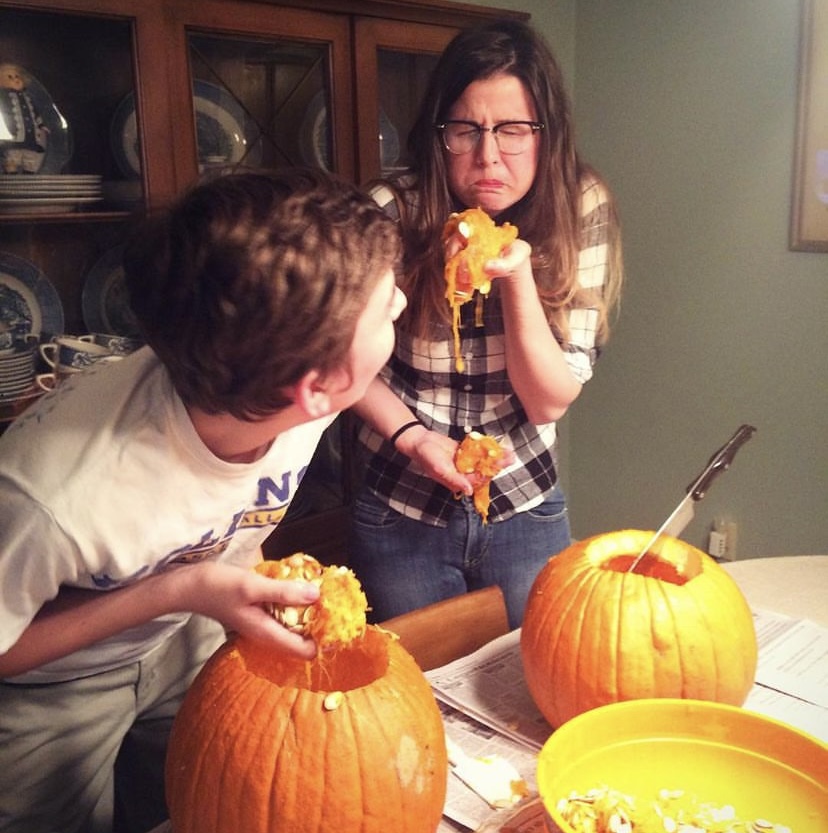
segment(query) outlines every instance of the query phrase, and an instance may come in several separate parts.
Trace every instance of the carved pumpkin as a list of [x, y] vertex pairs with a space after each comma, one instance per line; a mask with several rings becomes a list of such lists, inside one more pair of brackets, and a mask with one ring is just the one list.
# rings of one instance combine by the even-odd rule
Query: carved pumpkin
[[231, 639], [210, 659], [192, 685], [173, 724], [166, 766], [167, 799], [174, 832], [182, 833], [433, 833], [439, 822], [445, 801], [447, 760], [441, 716], [428, 683], [416, 663], [392, 634], [369, 625], [363, 637], [331, 654], [307, 663], [239, 638]]
[[166, 763], [166, 785], [169, 814], [176, 833], [434, 833], [442, 814], [447, 784], [447, 756], [441, 715], [429, 684], [416, 662], [389, 631], [365, 624], [366, 599], [353, 572], [342, 567], [324, 567], [303, 552], [257, 565], [257, 572], [276, 578], [297, 578], [320, 584], [320, 600], [307, 608], [274, 607], [271, 612], [285, 626], [314, 637], [320, 649], [315, 660], [307, 662], [248, 639], [233, 637], [211, 657], [191, 686], [173, 724]]
[[662, 536], [631, 573], [627, 570], [651, 536], [650, 532], [629, 530], [600, 535], [576, 543], [550, 559], [536, 578], [528, 600], [521, 636], [521, 651], [528, 688], [539, 709], [554, 728], [580, 713], [611, 702], [652, 697], [694, 698], [741, 706], [753, 684], [757, 661], [757, 644], [751, 611], [735, 582], [712, 558], [679, 539]]

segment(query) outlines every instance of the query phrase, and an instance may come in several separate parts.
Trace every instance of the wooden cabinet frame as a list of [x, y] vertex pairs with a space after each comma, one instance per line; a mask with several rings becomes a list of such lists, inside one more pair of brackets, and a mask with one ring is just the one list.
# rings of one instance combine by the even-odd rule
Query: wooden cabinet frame
[[[131, 32], [133, 88], [140, 141], [141, 175], [144, 212], [165, 206], [198, 178], [198, 149], [188, 37], [191, 33], [254, 39], [284, 39], [323, 45], [327, 50], [330, 81], [332, 152], [336, 171], [346, 178], [363, 182], [380, 175], [378, 50], [438, 55], [459, 29], [499, 17], [527, 19], [529, 14], [442, 0], [0, 0], [0, 14], [42, 12], [125, 21]], [[126, 226], [128, 211], [96, 211], [36, 216], [0, 216], [0, 246], [18, 246], [25, 237], [26, 254], [38, 251], [51, 263], [58, 263], [67, 250], [85, 246], [94, 253], [93, 237], [110, 239]], [[278, 528], [269, 555], [306, 549], [322, 559], [345, 560], [345, 531], [351, 492], [351, 466], [345, 460], [342, 487], [343, 506]], [[62, 283], [62, 291], [79, 295], [80, 275], [73, 275]], [[61, 69], [61, 54], [55, 55], [55, 66]], [[353, 430], [346, 419], [344, 432]]]

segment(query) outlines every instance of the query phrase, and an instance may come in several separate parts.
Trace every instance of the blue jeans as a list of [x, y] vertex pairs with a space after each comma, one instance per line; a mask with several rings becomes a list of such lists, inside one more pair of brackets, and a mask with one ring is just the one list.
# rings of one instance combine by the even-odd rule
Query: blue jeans
[[504, 593], [511, 628], [520, 626], [529, 592], [536, 575], [550, 557], [570, 544], [570, 530], [564, 495], [557, 487], [546, 501], [534, 509], [519, 513], [506, 521], [484, 524], [469, 498], [458, 499], [447, 528], [436, 527], [405, 517], [386, 505], [364, 488], [356, 498], [352, 520], [349, 563], [366, 591], [372, 621], [379, 622], [422, 606], [486, 586], [499, 585]]

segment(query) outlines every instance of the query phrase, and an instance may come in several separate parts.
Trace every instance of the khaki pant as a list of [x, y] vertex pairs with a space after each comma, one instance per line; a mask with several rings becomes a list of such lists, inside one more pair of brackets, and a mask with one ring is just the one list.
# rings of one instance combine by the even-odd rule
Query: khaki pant
[[146, 833], [166, 817], [163, 789], [163, 769], [168, 731], [183, 696], [201, 665], [225, 638], [219, 624], [194, 615], [189, 623], [143, 661], [101, 674], [72, 681], [41, 685], [0, 684], [0, 831], [10, 833]]

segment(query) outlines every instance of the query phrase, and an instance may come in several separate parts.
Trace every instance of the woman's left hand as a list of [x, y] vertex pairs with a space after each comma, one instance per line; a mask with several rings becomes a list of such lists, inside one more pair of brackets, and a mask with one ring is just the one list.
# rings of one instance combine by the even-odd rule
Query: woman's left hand
[[[461, 473], [455, 466], [455, 456], [459, 443], [447, 436], [424, 428], [409, 432], [410, 436], [403, 435], [397, 446], [398, 450], [412, 458], [427, 475], [456, 494], [472, 495], [475, 487], [481, 484], [478, 476]], [[501, 463], [501, 469], [511, 465], [515, 459], [514, 451], [506, 448]]]

